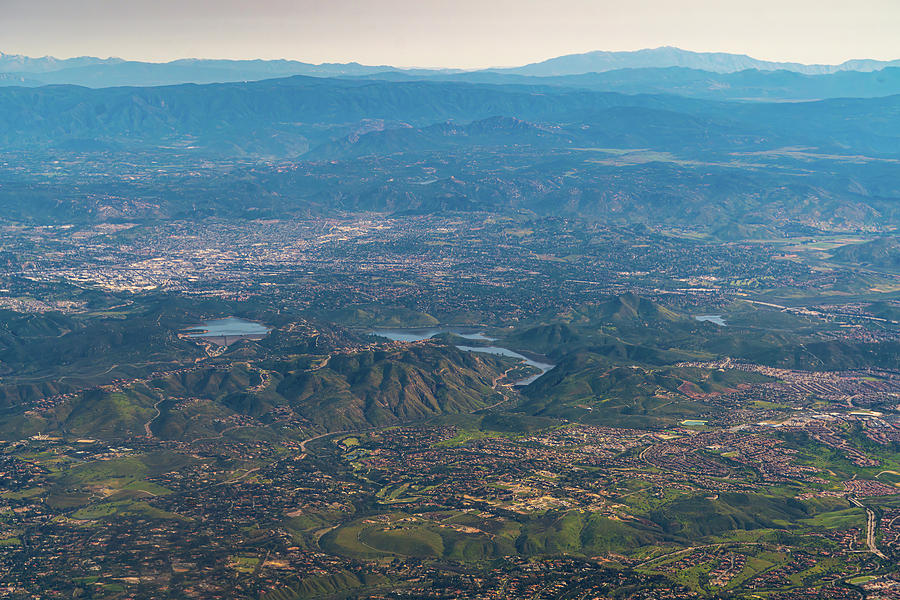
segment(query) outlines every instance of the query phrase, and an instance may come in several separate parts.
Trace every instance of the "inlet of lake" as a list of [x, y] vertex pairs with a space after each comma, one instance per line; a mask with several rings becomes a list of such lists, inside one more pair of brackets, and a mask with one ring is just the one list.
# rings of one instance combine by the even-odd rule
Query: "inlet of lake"
[[270, 329], [259, 323], [234, 317], [228, 317], [221, 319], [209, 320], [199, 325], [187, 328], [188, 337], [197, 338], [202, 338], [219, 343], [235, 342], [241, 339], [252, 339], [257, 340], [263, 338], [269, 333]]
[[[446, 333], [454, 334], [465, 339], [483, 341], [495, 341], [496, 338], [487, 337], [482, 333], [471, 329], [437, 328], [429, 328], [425, 329], [377, 329], [369, 332], [373, 334], [393, 341], [410, 342], [425, 340]], [[471, 346], [457, 345], [458, 349], [469, 352], [477, 352], [504, 356], [517, 359], [528, 365], [540, 370], [540, 372], [524, 379], [516, 381], [513, 385], [520, 386], [528, 385], [555, 367], [555, 365], [534, 360], [514, 351], [498, 346]]]
[[710, 322], [720, 326], [727, 326], [727, 324], [721, 315], [698, 315], [694, 316], [695, 320], [703, 322]]

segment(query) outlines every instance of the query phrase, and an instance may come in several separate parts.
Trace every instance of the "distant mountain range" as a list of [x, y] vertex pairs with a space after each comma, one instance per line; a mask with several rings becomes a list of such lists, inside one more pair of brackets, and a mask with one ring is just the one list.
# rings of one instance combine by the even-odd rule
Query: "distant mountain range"
[[882, 82], [884, 70], [900, 66], [900, 61], [853, 60], [837, 65], [809, 65], [764, 61], [737, 54], [692, 52], [670, 47], [627, 52], [594, 52], [564, 56], [520, 67], [465, 72], [452, 69], [401, 69], [387, 65], [371, 66], [353, 62], [314, 64], [288, 60], [227, 60], [185, 59], [164, 63], [155, 63], [84, 57], [65, 59], [49, 57], [36, 58], [0, 53], [0, 86], [29, 86], [68, 84], [97, 88], [121, 86], [145, 87], [189, 83], [218, 83], [262, 80], [300, 75], [316, 77], [366, 77], [418, 79], [454, 78], [483, 83], [523, 83], [512, 78], [555, 78], [551, 84], [630, 93], [672, 93], [701, 97], [768, 99], [806, 99], [846, 96], [873, 96], [900, 93], [896, 72]]
[[82, 57], [63, 59], [47, 56], [39, 58], [35, 58], [14, 54], [6, 54], [0, 51], [0, 71], [8, 73], [45, 73], [86, 66], [118, 64], [124, 62], [122, 59], [114, 58], [103, 59], [94, 57]]
[[754, 69], [730, 73], [718, 73], [681, 67], [631, 68], [604, 72], [554, 76], [535, 76], [485, 71], [433, 74], [423, 78], [402, 72], [386, 72], [363, 76], [373, 80], [410, 81], [426, 79], [430, 81], [454, 81], [485, 84], [512, 85], [536, 85], [631, 94], [672, 94], [696, 98], [751, 101], [794, 101], [849, 97], [872, 98], [900, 94], [900, 67], [887, 67], [879, 71], [844, 71], [821, 75], [810, 75], [788, 71], [763, 71]]
[[5, 81], [0, 77], [0, 85], [23, 85], [30, 86], [67, 84], [98, 88], [121, 86], [145, 87], [189, 83], [218, 83], [261, 80], [299, 75], [321, 77], [362, 76], [388, 72], [402, 72], [412, 76], [454, 73], [459, 70], [425, 69], [412, 69], [404, 70], [389, 66], [369, 66], [356, 63], [333, 63], [313, 64], [289, 60], [235, 60], [183, 59], [165, 63], [157, 63], [86, 57], [59, 60], [51, 57], [35, 58], [0, 53], [0, 74], [13, 75]]
[[730, 73], [752, 69], [763, 71], [783, 70], [812, 75], [828, 74], [843, 71], [873, 71], [893, 66], [900, 66], [900, 61], [852, 60], [836, 65], [808, 65], [797, 63], [763, 61], [744, 55], [720, 53], [692, 52], [669, 46], [628, 52], [612, 52], [598, 51], [563, 56], [524, 66], [506, 69], [493, 69], [497, 72], [523, 75], [546, 76], [569, 75], [634, 68], [650, 68], [681, 67], [719, 73]]

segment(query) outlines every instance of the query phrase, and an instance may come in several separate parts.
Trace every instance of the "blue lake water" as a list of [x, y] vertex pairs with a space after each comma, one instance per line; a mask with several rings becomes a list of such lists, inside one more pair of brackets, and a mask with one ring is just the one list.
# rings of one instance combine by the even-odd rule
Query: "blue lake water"
[[234, 317], [229, 317], [224, 319], [211, 320], [187, 329], [190, 332], [189, 337], [228, 337], [263, 336], [269, 333], [270, 329], [258, 323]]
[[695, 320], [703, 322], [710, 322], [720, 326], [728, 326], [721, 315], [697, 315], [693, 317]]
[[468, 329], [444, 328], [412, 328], [408, 329], [378, 329], [370, 332], [370, 333], [387, 338], [393, 341], [410, 342], [419, 341], [431, 338], [444, 333], [450, 333], [466, 339], [484, 341], [493, 341], [497, 338], [491, 338], [486, 336], [482, 333]]
[[[490, 338], [481, 333], [470, 330], [447, 328], [428, 328], [426, 329], [398, 329], [394, 330], [378, 329], [371, 331], [372, 334], [387, 338], [393, 341], [410, 342], [425, 340], [444, 333], [452, 333], [460, 337], [467, 339], [482, 341], [495, 341], [496, 338]], [[464, 351], [475, 352], [506, 356], [517, 359], [540, 370], [540, 372], [527, 378], [515, 382], [515, 385], [520, 386], [528, 385], [556, 366], [534, 360], [514, 351], [498, 346], [470, 346], [458, 345], [457, 348]]]
[[493, 346], [479, 347], [461, 346], [457, 346], [457, 348], [464, 351], [485, 353], [505, 356], [518, 359], [527, 364], [540, 370], [541, 372], [524, 379], [515, 382], [515, 385], [520, 386], [528, 385], [556, 366], [545, 362], [544, 363], [530, 359], [523, 355], [505, 348]]

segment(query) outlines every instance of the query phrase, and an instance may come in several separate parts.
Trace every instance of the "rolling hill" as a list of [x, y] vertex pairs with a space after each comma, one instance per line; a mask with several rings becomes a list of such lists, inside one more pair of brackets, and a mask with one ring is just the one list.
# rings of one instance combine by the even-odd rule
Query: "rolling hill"
[[873, 241], [860, 244], [853, 244], [841, 246], [833, 251], [833, 258], [841, 262], [892, 269], [900, 269], [900, 237], [885, 237]]
[[565, 128], [580, 133], [576, 141], [622, 148], [677, 147], [688, 153], [700, 150], [764, 151], [789, 146], [815, 147], [821, 152], [896, 156], [900, 134], [900, 96], [785, 104], [726, 103], [672, 96], [629, 95], [547, 86], [515, 86], [423, 81], [399, 82], [294, 77], [260, 82], [94, 90], [70, 86], [0, 89], [0, 146], [9, 150], [61, 146], [68, 142], [90, 140], [134, 148], [192, 149], [193, 153], [212, 152], [220, 156], [265, 155], [298, 156], [316, 145], [349, 136], [371, 122], [422, 128], [449, 121], [465, 124], [500, 117]]

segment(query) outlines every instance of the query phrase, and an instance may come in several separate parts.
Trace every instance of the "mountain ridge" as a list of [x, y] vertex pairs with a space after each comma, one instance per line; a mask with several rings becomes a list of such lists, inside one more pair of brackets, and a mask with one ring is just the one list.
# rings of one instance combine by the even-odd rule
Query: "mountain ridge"
[[257, 80], [298, 75], [325, 77], [357, 77], [393, 73], [425, 78], [458, 74], [489, 74], [552, 77], [602, 73], [626, 69], [656, 69], [678, 67], [720, 74], [729, 74], [748, 70], [783, 71], [808, 75], [822, 75], [846, 72], [875, 72], [890, 67], [900, 67], [900, 60], [854, 59], [835, 65], [769, 61], [760, 60], [747, 55], [718, 52], [696, 52], [665, 46], [634, 51], [614, 52], [599, 50], [585, 53], [564, 55], [516, 67], [466, 70], [442, 68], [401, 68], [389, 65], [367, 65], [353, 61], [345, 63], [325, 62], [318, 64], [286, 59], [249, 59], [245, 60], [186, 58], [165, 62], [136, 61], [117, 58], [80, 57], [61, 59], [49, 56], [37, 58], [0, 52], [0, 74], [17, 75], [27, 85], [73, 84], [95, 87], [136, 86], [140, 87], [189, 83], [220, 83]]
[[749, 69], [794, 71], [806, 74], [826, 74], [841, 71], [870, 71], [892, 66], [900, 66], [900, 60], [882, 61], [866, 59], [854, 59], [835, 65], [815, 64], [811, 65], [793, 62], [764, 61], [745, 55], [720, 52], [696, 52], [668, 46], [633, 51], [613, 52], [600, 50], [583, 53], [565, 55], [518, 67], [503, 69], [486, 69], [493, 72], [538, 75], [566, 75], [599, 72], [624, 68], [647, 68], [677, 66], [722, 73], [736, 72]]

